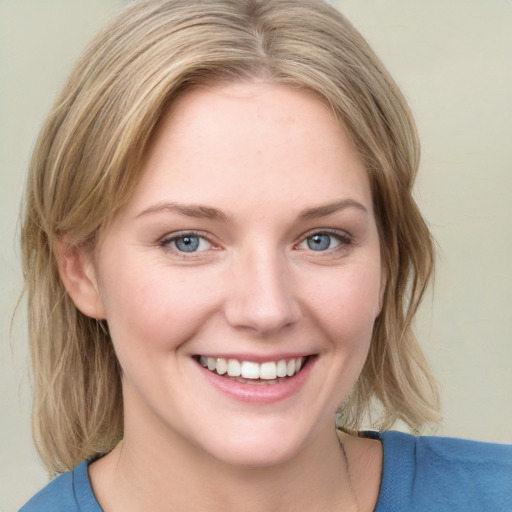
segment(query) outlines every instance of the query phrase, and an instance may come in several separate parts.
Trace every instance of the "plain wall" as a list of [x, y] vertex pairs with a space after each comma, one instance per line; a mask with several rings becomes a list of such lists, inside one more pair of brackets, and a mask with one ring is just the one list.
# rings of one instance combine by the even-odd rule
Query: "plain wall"
[[[339, 0], [335, 2], [369, 40], [401, 86], [415, 114], [422, 142], [423, 154], [416, 195], [439, 245], [438, 270], [433, 295], [427, 298], [418, 318], [418, 334], [440, 383], [444, 419], [436, 433], [499, 442], [512, 442], [512, 266], [512, 95], [512, 1]], [[30, 439], [30, 384], [23, 303], [11, 327], [12, 314], [22, 287], [18, 243], [18, 210], [29, 156], [42, 121], [77, 56], [104, 21], [122, 4], [121, 0], [0, 0], [0, 217], [2, 240], [0, 251], [0, 512], [15, 510], [48, 480]]]

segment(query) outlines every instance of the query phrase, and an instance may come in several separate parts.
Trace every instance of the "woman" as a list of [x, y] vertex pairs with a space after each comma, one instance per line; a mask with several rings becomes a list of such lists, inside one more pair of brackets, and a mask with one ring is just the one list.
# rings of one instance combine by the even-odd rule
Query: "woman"
[[[414, 124], [401, 93], [361, 36], [338, 12], [320, 1], [147, 1], [133, 3], [97, 36], [76, 67], [43, 128], [32, 159], [22, 237], [35, 384], [34, 416], [36, 444], [51, 473], [63, 473], [30, 501], [22, 511], [51, 510], [342, 510], [506, 510], [512, 506], [512, 451], [501, 446], [384, 432], [401, 418], [415, 431], [438, 418], [436, 386], [410, 326], [432, 272], [433, 253], [431, 236], [410, 194], [420, 154]], [[379, 406], [378, 432], [357, 432], [376, 401]]]

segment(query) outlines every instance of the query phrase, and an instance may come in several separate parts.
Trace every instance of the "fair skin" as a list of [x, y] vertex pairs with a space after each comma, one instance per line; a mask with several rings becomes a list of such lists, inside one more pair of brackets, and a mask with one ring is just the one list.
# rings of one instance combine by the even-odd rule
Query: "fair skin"
[[[152, 510], [293, 511], [374, 510], [380, 484], [382, 457], [380, 442], [341, 435], [348, 457], [348, 468], [336, 436], [332, 416], [354, 385], [368, 353], [374, 322], [380, 311], [385, 279], [367, 172], [347, 135], [328, 107], [310, 92], [264, 83], [244, 83], [198, 88], [183, 95], [170, 106], [153, 136], [144, 159], [142, 177], [132, 198], [102, 235], [93, 253], [58, 248], [62, 280], [78, 308], [91, 317], [106, 319], [123, 373], [125, 432], [123, 444], [88, 468], [94, 491], [105, 512]], [[262, 372], [263, 378], [244, 373], [246, 378], [231, 376], [240, 362], [244, 372]]]

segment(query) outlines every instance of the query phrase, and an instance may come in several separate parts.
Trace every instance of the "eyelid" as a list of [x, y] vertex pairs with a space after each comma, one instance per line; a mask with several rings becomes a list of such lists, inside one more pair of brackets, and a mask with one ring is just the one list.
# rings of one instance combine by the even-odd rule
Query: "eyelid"
[[332, 228], [321, 228], [319, 229], [314, 229], [307, 232], [301, 236], [299, 241], [301, 242], [310, 237], [316, 235], [327, 234], [348, 242], [353, 240], [353, 236], [345, 230], [336, 229]]

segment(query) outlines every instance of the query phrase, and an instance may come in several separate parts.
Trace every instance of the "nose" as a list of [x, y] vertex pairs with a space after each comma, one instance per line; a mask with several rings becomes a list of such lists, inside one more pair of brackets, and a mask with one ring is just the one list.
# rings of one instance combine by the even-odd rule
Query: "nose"
[[245, 255], [241, 254], [232, 262], [231, 271], [231, 282], [228, 286], [229, 294], [225, 303], [225, 316], [229, 324], [234, 327], [248, 329], [260, 335], [268, 335], [295, 324], [301, 316], [300, 304], [294, 294], [292, 277], [289, 264], [284, 256], [275, 250], [260, 248]]

